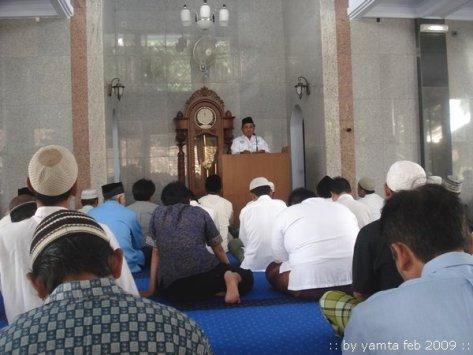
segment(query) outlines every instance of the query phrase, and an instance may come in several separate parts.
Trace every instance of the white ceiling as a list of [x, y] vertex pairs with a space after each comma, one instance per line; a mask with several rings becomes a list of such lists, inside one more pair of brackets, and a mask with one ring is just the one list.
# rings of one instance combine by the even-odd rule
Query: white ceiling
[[0, 0], [0, 19], [5, 18], [43, 17], [60, 17], [69, 18], [73, 16], [73, 8], [71, 0]]
[[463, 20], [473, 20], [473, 0], [349, 0], [348, 16], [351, 20], [364, 17], [395, 18], [425, 18], [440, 19]]

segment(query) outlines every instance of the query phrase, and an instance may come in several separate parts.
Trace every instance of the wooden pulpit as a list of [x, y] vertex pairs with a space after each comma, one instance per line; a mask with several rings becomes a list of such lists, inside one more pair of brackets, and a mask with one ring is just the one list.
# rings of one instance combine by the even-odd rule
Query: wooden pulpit
[[264, 154], [238, 154], [234, 155], [226, 154], [222, 155], [222, 161], [221, 165], [223, 190], [223, 197], [232, 202], [234, 213], [234, 224], [239, 225], [239, 215], [241, 210], [251, 199], [249, 188], [250, 181], [256, 177], [265, 177], [275, 184], [275, 198], [287, 201], [291, 188], [290, 171], [290, 159], [288, 153], [266, 153]]

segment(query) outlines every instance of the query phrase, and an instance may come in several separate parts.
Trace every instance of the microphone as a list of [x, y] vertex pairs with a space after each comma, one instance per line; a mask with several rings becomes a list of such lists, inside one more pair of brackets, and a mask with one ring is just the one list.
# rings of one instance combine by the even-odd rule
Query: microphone
[[256, 142], [256, 152], [258, 152], [258, 139], [256, 134], [254, 133], [252, 134], [255, 136]]

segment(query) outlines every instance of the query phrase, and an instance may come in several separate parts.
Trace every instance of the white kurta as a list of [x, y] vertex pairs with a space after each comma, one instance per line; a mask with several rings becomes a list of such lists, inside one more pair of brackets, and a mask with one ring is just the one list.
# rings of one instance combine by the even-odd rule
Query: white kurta
[[228, 250], [228, 243], [229, 239], [228, 230], [233, 211], [233, 207], [231, 202], [220, 196], [215, 194], [209, 194], [199, 199], [199, 202], [202, 206], [213, 209], [216, 215], [217, 225], [221, 236], [223, 240], [222, 245], [227, 252]]
[[345, 206], [356, 216], [358, 223], [360, 229], [373, 221], [370, 209], [364, 204], [355, 200], [351, 194], [344, 193], [340, 196], [336, 202], [341, 204]]
[[5, 215], [1, 220], [0, 218], [0, 228], [4, 228], [3, 227], [12, 223], [11, 219], [10, 214]]
[[[9, 324], [19, 315], [39, 306], [43, 303], [32, 286], [26, 275], [32, 268], [29, 251], [32, 238], [36, 228], [41, 221], [50, 214], [62, 209], [62, 207], [39, 207], [34, 216], [21, 222], [13, 223], [0, 230], [0, 288], [4, 299], [5, 311]], [[117, 281], [118, 285], [127, 292], [134, 295], [139, 295], [135, 282], [126, 262], [124, 259], [121, 276]], [[102, 225], [105, 231], [111, 238], [110, 244], [114, 250], [120, 247], [113, 234], [108, 227]]]
[[252, 152], [262, 151], [263, 150], [268, 153], [270, 152], [269, 146], [263, 137], [254, 135], [249, 139], [243, 135], [234, 139], [231, 148], [231, 154], [238, 154], [246, 150]]
[[254, 271], [265, 271], [267, 266], [274, 261], [271, 248], [272, 231], [278, 215], [282, 211], [287, 208], [283, 201], [274, 199], [267, 195], [263, 195], [253, 202], [242, 209], [240, 215], [240, 225], [239, 236], [244, 246], [244, 259], [241, 265], [242, 269], [248, 269]]
[[359, 229], [354, 215], [344, 206], [322, 198], [311, 198], [288, 208], [279, 214], [274, 228], [272, 242], [272, 249], [275, 260], [284, 263], [279, 272], [290, 271], [288, 289], [295, 291], [352, 284], [352, 263], [354, 246]]
[[384, 206], [384, 199], [375, 193], [371, 193], [373, 194], [369, 194], [364, 197], [359, 199], [358, 201], [364, 204], [369, 208], [371, 213], [372, 221], [379, 219], [381, 216], [381, 211]]

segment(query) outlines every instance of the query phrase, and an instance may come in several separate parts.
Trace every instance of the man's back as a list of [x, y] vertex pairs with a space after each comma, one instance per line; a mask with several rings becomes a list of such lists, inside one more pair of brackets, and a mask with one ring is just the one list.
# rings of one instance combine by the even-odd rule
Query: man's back
[[228, 244], [229, 238], [228, 233], [228, 229], [233, 210], [232, 203], [224, 198], [218, 195], [214, 194], [209, 194], [199, 199], [199, 203], [203, 206], [212, 208], [215, 211], [217, 219], [219, 231], [222, 237], [223, 241], [222, 245], [225, 251], [229, 250], [228, 249]]
[[15, 322], [0, 332], [0, 353], [14, 352], [27, 353], [40, 353], [47, 352], [101, 354], [116, 353], [168, 353], [211, 354], [211, 349], [207, 338], [194, 321], [174, 309], [143, 298], [126, 294], [109, 278], [67, 282], [58, 286], [46, 300], [44, 305], [20, 316]]
[[364, 204], [369, 208], [371, 213], [372, 221], [379, 219], [381, 215], [381, 211], [384, 205], [384, 199], [375, 193], [370, 193], [372, 194], [368, 194], [364, 197], [359, 199], [358, 201]]
[[360, 293], [367, 297], [379, 291], [397, 287], [403, 282], [401, 275], [398, 273], [390, 248], [381, 236], [381, 223], [379, 219], [362, 228], [357, 237], [354, 250], [353, 261], [353, 288], [354, 292]]
[[125, 257], [130, 269], [134, 273], [139, 272], [144, 262], [144, 255], [141, 249], [143, 245], [143, 235], [135, 212], [121, 205], [115, 201], [109, 200], [91, 210], [90, 210], [88, 214], [99, 222], [108, 226], [116, 237]]
[[359, 229], [370, 223], [372, 220], [371, 212], [367, 206], [355, 200], [351, 194], [345, 193], [338, 198], [337, 202], [342, 204], [349, 208], [352, 213], [356, 216], [358, 223]]
[[[451, 252], [442, 255], [432, 260], [425, 265], [420, 278], [409, 280], [396, 289], [380, 292], [357, 306], [353, 311], [345, 333], [344, 343], [347, 348], [351, 344], [359, 344], [356, 353], [392, 353], [393, 351], [363, 351], [360, 347], [362, 343], [387, 344], [388, 341], [399, 345], [398, 353], [431, 353], [439, 343], [445, 352], [462, 354], [471, 353], [473, 341], [473, 269], [473, 256], [462, 252]], [[406, 342], [411, 344], [418, 343], [420, 347], [415, 351], [406, 347]]]
[[289, 262], [291, 273], [289, 277], [289, 290], [299, 290], [352, 284], [351, 266], [353, 253], [353, 248], [358, 230], [356, 218], [347, 208], [339, 204], [320, 198], [309, 198], [298, 204], [292, 206], [280, 213], [275, 224], [274, 237], [272, 244], [274, 256], [278, 261]]
[[[9, 225], [0, 231], [0, 286], [4, 301], [6, 315], [8, 322], [13, 321], [17, 316], [42, 304], [43, 302], [39, 297], [26, 276], [31, 269], [31, 261], [30, 250], [31, 240], [38, 224], [47, 216], [52, 213], [62, 209], [62, 207], [39, 207], [34, 216], [26, 220]], [[128, 266], [124, 262], [122, 270], [122, 275], [119, 280], [120, 286], [126, 289], [128, 292], [136, 294], [138, 293]], [[114, 249], [118, 246], [114, 236], [110, 234], [111, 244]], [[107, 230], [107, 234], [112, 233]]]
[[287, 207], [283, 201], [272, 199], [267, 195], [262, 195], [257, 200], [243, 208], [240, 214], [240, 228], [239, 237], [244, 245], [244, 259], [241, 265], [242, 268], [254, 271], [264, 271], [273, 260], [271, 245], [272, 232], [276, 219], [277, 215]]
[[149, 227], [152, 215], [154, 211], [158, 205], [149, 201], [137, 201], [127, 206], [127, 207], [132, 210], [136, 213], [144, 236], [150, 236], [149, 231]]

